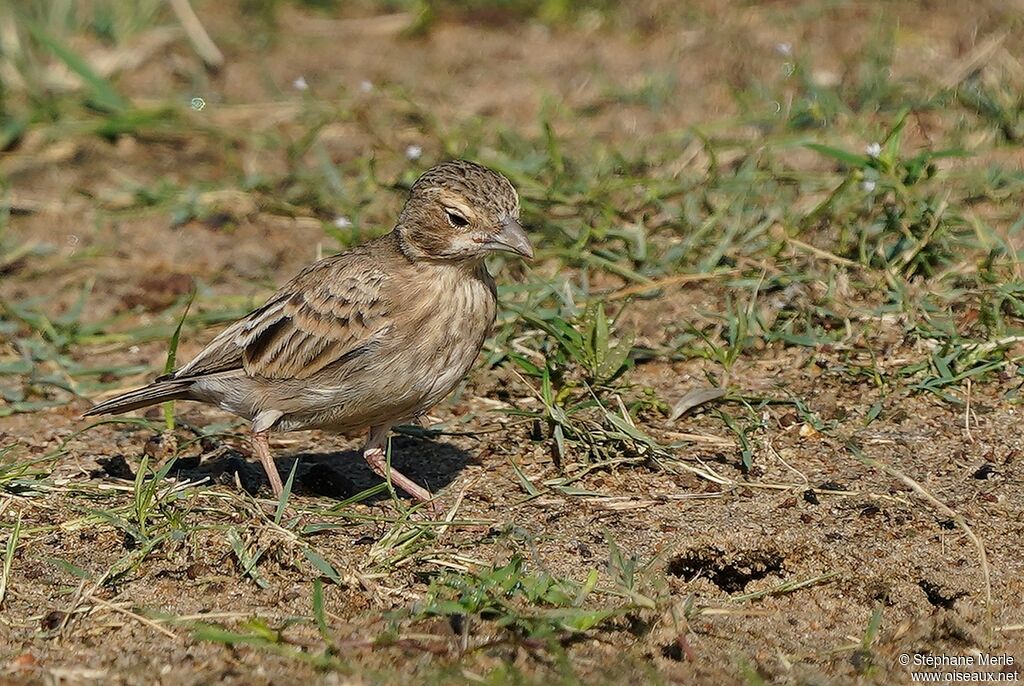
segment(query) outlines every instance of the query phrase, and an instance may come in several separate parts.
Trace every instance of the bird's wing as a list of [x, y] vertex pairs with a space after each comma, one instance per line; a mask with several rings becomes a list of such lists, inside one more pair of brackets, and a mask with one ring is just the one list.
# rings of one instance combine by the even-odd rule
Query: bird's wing
[[193, 360], [174, 374], [174, 378], [195, 377], [243, 368], [248, 376], [272, 379], [304, 379], [328, 367], [354, 358], [369, 351], [387, 334], [391, 327], [392, 304], [382, 291], [388, 273], [348, 254], [314, 263], [283, 287], [262, 306], [231, 326], [219, 335]]

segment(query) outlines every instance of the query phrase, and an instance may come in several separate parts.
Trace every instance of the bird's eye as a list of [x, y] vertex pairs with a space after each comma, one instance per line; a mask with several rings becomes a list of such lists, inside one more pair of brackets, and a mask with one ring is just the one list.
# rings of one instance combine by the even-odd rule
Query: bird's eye
[[449, 222], [453, 227], [460, 228], [468, 226], [469, 222], [466, 218], [455, 212], [450, 210], [446, 210], [446, 214]]

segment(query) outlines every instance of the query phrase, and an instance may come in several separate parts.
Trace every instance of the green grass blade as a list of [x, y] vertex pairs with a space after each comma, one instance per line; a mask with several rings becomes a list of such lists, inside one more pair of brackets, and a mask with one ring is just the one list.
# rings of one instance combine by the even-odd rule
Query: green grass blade
[[22, 520], [20, 513], [15, 521], [6, 545], [2, 569], [2, 573], [0, 573], [0, 607], [3, 604], [8, 586], [15, 553], [20, 536]]
[[835, 160], [851, 168], [863, 169], [870, 166], [870, 158], [865, 155], [861, 155], [849, 152], [835, 147], [814, 143], [806, 143], [805, 147]]
[[319, 577], [313, 580], [312, 604], [314, 617], [322, 638], [330, 644], [332, 641], [332, 636], [326, 621], [326, 614], [324, 604], [323, 582]]
[[291, 494], [296, 473], [300, 461], [297, 457], [293, 464], [288, 477], [285, 483], [275, 512], [274, 519], [275, 524], [280, 525], [288, 501]]
[[344, 583], [340, 576], [333, 566], [324, 558], [310, 548], [305, 548], [304, 553], [308, 561], [327, 578], [339, 586], [343, 586]]
[[534, 497], [538, 496], [541, 492], [526, 476], [515, 462], [510, 459], [508, 459], [523, 489], [529, 496]]
[[[197, 289], [193, 288], [188, 297], [184, 309], [170, 340], [167, 356], [164, 368], [164, 373], [169, 374], [173, 372], [175, 366], [177, 351], [183, 326], [196, 295]], [[163, 408], [165, 424], [168, 431], [173, 431], [175, 427], [174, 412], [174, 400], [164, 402]]]
[[91, 103], [97, 108], [107, 112], [118, 112], [129, 108], [130, 104], [124, 97], [120, 95], [110, 82], [95, 72], [88, 62], [36, 23], [23, 18], [22, 20], [35, 40], [61, 60], [71, 71], [78, 75], [91, 91]]

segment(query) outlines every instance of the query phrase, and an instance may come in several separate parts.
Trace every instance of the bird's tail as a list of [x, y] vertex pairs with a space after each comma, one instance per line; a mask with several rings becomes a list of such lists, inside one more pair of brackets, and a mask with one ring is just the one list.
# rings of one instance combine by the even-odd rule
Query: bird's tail
[[83, 416], [91, 416], [122, 413], [167, 401], [192, 398], [190, 389], [194, 379], [167, 379], [156, 381], [149, 385], [107, 400], [97, 404], [83, 414]]

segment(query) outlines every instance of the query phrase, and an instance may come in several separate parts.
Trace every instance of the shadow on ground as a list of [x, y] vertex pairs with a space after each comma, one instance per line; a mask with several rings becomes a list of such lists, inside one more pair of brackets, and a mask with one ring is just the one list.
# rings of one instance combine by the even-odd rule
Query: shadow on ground
[[[294, 493], [343, 500], [380, 484], [382, 480], [375, 475], [363, 459], [360, 450], [301, 452], [295, 455], [278, 455], [275, 460], [282, 479], [286, 480], [298, 460]], [[441, 490], [453, 481], [470, 460], [470, 453], [449, 443], [407, 436], [394, 436], [391, 442], [392, 466], [433, 492]], [[247, 492], [269, 494], [269, 484], [259, 463], [229, 445], [218, 445], [200, 455], [180, 457], [170, 472], [177, 478], [196, 481], [206, 479], [219, 484], [240, 487]], [[101, 469], [92, 475], [96, 478], [112, 477], [125, 480], [135, 480], [135, 471], [121, 454], [112, 458], [100, 459]], [[367, 497], [366, 502], [374, 502], [391, 497], [386, 492]]]
[[[301, 453], [293, 457], [299, 461], [297, 492], [304, 495], [316, 495], [341, 499], [352, 496], [378, 484], [382, 481], [367, 465], [360, 450], [347, 450], [338, 452]], [[391, 442], [392, 466], [434, 493], [449, 485], [467, 464], [470, 456], [466, 451], [449, 443], [396, 435]], [[292, 468], [293, 458], [278, 458], [278, 466], [285, 479]], [[368, 498], [367, 503], [390, 498], [386, 492]]]

